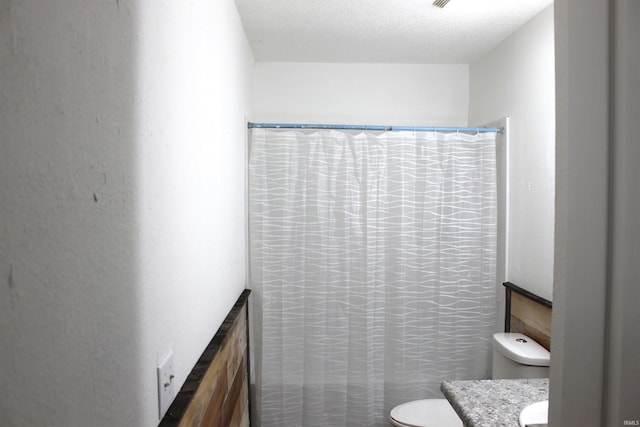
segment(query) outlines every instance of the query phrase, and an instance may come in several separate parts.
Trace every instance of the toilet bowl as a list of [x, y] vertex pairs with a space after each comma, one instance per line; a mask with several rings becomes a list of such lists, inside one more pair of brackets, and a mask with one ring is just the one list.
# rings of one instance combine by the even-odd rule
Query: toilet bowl
[[424, 399], [409, 402], [396, 406], [390, 413], [389, 420], [391, 424], [397, 427], [463, 427], [462, 422], [446, 399]]
[[[549, 376], [549, 369], [550, 355], [548, 351], [532, 339], [520, 333], [495, 333], [493, 337], [493, 358], [492, 362], [493, 371], [492, 378], [545, 378]], [[422, 399], [400, 404], [391, 410], [389, 420], [393, 426], [400, 427], [462, 427], [462, 422], [446, 399]]]

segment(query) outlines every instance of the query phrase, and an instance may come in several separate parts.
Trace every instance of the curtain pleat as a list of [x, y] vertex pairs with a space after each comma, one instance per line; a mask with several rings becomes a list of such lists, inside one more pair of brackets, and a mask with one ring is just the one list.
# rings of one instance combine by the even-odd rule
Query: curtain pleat
[[496, 209], [495, 134], [480, 134], [252, 129], [251, 133], [249, 170], [250, 286], [253, 290], [252, 325], [255, 380], [255, 423], [264, 427], [388, 426], [387, 416], [392, 406], [414, 399], [440, 397], [439, 385], [443, 380], [488, 378], [490, 366], [490, 338], [495, 326], [496, 294]]

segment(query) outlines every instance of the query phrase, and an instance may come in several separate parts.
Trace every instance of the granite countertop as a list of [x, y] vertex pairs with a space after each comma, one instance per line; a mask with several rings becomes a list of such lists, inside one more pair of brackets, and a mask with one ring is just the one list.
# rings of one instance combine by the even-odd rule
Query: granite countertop
[[519, 427], [519, 414], [527, 406], [536, 402], [548, 399], [548, 378], [542, 379], [514, 379], [492, 380], [446, 381], [441, 384], [442, 391], [457, 413], [466, 427], [484, 427], [507, 426]]

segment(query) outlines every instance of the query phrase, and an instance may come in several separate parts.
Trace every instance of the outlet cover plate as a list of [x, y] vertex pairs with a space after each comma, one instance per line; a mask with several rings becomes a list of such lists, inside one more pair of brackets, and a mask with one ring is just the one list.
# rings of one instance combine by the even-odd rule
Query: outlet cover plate
[[168, 354], [162, 360], [157, 368], [158, 389], [159, 407], [159, 416], [161, 420], [163, 418], [175, 397], [174, 384], [173, 355], [171, 349]]

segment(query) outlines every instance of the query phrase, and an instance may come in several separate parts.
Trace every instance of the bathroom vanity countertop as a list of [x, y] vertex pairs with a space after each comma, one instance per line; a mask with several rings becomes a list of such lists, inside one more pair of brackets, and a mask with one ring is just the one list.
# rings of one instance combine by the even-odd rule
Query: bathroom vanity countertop
[[446, 381], [441, 384], [441, 389], [445, 396], [451, 404], [466, 427], [519, 426], [519, 414], [527, 406], [536, 402], [548, 399], [548, 378], [541, 379], [514, 379], [492, 380]]

